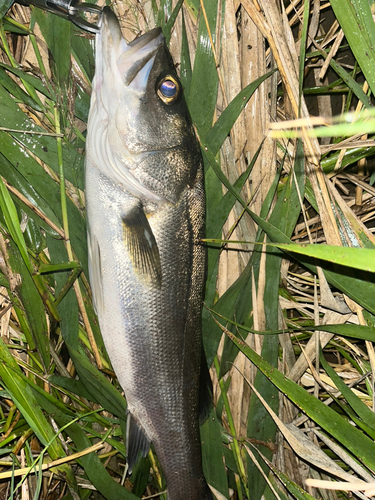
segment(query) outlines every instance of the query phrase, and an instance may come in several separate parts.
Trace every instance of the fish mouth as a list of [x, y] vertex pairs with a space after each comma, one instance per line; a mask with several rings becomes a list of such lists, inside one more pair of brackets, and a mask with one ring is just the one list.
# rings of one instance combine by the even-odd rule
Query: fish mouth
[[150, 72], [153, 65], [156, 53], [164, 44], [164, 38], [160, 28], [156, 28], [148, 32], [129, 43], [123, 38], [120, 26], [116, 16], [109, 7], [105, 7], [101, 16], [100, 29], [100, 36], [103, 46], [103, 52], [108, 54], [112, 68], [115, 65], [121, 76], [122, 82], [128, 87], [135, 90], [141, 91], [145, 90]]

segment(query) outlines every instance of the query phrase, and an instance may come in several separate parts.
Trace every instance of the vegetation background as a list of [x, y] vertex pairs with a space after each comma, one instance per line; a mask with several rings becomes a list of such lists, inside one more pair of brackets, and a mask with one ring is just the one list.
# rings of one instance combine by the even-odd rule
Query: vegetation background
[[[368, 498], [375, 494], [374, 331], [375, 316], [374, 157], [375, 28], [370, 0], [291, 1], [263, 0], [126, 0], [113, 3], [127, 39], [160, 24], [175, 59], [204, 156], [206, 177], [208, 270], [203, 323], [204, 344], [214, 383], [214, 408], [202, 428], [203, 460], [206, 477], [221, 499], [249, 499]], [[88, 284], [84, 189], [84, 143], [94, 65], [94, 38], [63, 19], [42, 11], [9, 2], [0, 2], [0, 144], [0, 286], [0, 499], [107, 499], [166, 498], [164, 480], [156, 457], [151, 451], [126, 478], [124, 441], [126, 404], [103, 347]]]

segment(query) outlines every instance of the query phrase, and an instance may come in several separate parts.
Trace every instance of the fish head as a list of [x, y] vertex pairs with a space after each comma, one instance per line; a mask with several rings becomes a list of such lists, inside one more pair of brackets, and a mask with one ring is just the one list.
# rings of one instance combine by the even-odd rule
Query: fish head
[[[90, 113], [94, 114], [93, 108], [96, 109], [98, 127], [89, 127], [96, 130], [98, 144], [102, 139], [98, 136], [104, 134], [107, 140], [104, 150], [113, 156], [117, 163], [115, 170], [122, 172], [133, 187], [125, 186], [136, 195], [135, 184], [140, 183], [145, 189], [141, 194], [150, 191], [161, 200], [175, 201], [192, 176], [194, 177], [199, 153], [180, 82], [160, 28], [156, 28], [128, 43], [124, 40], [117, 17], [107, 6], [102, 12], [100, 31], [97, 37], [95, 78], [93, 84], [93, 98], [97, 106], [91, 105]], [[167, 173], [169, 163], [166, 158], [178, 157], [185, 157], [178, 169]], [[156, 166], [161, 164], [165, 165], [162, 173]], [[119, 176], [117, 172], [115, 181], [119, 181]]]

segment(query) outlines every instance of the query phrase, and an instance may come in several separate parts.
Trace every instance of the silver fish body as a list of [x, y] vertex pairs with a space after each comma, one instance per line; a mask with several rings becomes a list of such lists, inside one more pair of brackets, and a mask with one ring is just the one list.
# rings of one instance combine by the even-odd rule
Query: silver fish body
[[133, 466], [139, 453], [146, 454], [152, 441], [166, 477], [169, 500], [196, 500], [213, 498], [202, 473], [199, 427], [199, 397], [201, 357], [201, 310], [204, 278], [205, 252], [200, 242], [204, 235], [205, 205], [201, 156], [181, 94], [181, 88], [160, 29], [152, 30], [129, 44], [123, 39], [117, 17], [106, 7], [102, 15], [100, 32], [96, 41], [96, 68], [90, 109], [86, 147], [86, 188], [90, 279], [94, 302], [106, 348], [127, 400], [129, 412], [127, 442], [129, 467]]

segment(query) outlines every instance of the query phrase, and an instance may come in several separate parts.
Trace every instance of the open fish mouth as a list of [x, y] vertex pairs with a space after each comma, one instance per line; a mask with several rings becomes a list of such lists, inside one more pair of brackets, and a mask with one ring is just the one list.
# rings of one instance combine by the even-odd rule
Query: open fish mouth
[[[111, 71], [113, 77], [116, 71], [120, 73], [122, 83], [133, 90], [144, 91], [146, 87], [148, 78], [157, 52], [164, 44], [164, 38], [160, 28], [156, 28], [128, 43], [124, 39], [117, 19], [114, 13], [107, 6], [103, 11], [100, 22], [100, 30], [97, 42], [105, 59], [109, 64]], [[100, 54], [96, 62], [101, 60]]]
[[143, 152], [133, 152], [130, 146], [123, 140], [128, 134], [130, 129], [136, 129], [136, 125], [140, 100], [145, 94], [150, 74], [158, 51], [164, 48], [164, 38], [159, 27], [128, 43], [123, 38], [120, 26], [116, 15], [106, 6], [103, 10], [99, 24], [99, 32], [96, 36], [96, 66], [95, 77], [93, 81], [93, 97], [90, 111], [89, 124], [92, 131], [88, 139], [89, 149], [102, 167], [105, 174], [115, 182], [127, 186], [128, 191], [135, 196], [148, 199], [158, 203], [164, 201], [163, 197], [152, 192], [133, 176], [130, 170], [138, 165], [149, 152], [145, 150], [145, 155], [140, 156]]

